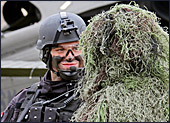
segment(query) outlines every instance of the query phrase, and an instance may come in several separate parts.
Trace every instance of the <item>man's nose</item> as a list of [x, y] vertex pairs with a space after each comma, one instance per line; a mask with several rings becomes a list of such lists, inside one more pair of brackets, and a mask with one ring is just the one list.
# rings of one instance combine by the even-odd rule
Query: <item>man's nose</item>
[[74, 59], [74, 54], [70, 51], [68, 51], [66, 58], [66, 60], [71, 61]]

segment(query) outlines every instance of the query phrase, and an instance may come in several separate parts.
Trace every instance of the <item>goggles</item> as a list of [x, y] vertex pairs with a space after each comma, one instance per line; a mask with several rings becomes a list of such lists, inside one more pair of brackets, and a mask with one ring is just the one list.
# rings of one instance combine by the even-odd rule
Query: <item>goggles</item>
[[65, 56], [66, 56], [70, 53], [68, 52], [71, 52], [73, 56], [77, 56], [81, 54], [81, 51], [78, 44], [74, 45], [70, 45], [64, 46], [61, 45], [61, 46], [56, 45], [58, 46], [52, 46], [52, 50], [62, 57]]

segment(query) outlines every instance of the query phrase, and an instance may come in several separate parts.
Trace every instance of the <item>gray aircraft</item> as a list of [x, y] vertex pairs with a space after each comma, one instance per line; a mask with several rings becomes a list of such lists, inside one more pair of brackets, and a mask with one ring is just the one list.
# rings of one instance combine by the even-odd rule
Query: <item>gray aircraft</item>
[[[44, 63], [40, 61], [39, 56], [39, 51], [35, 47], [38, 37], [38, 33], [39, 27], [42, 21], [48, 16], [62, 11], [71, 12], [75, 13], [79, 15], [85, 20], [86, 24], [88, 24], [88, 20], [93, 16], [104, 11], [109, 10], [111, 6], [113, 6], [117, 3], [130, 3], [127, 1], [2, 1], [1, 4], [1, 110], [2, 112], [13, 96], [20, 90], [29, 86], [33, 83], [39, 81], [41, 75], [42, 77], [46, 71], [46, 67]], [[139, 1], [138, 4], [142, 7], [146, 6], [150, 10], [155, 12], [161, 19], [162, 26], [169, 26], [169, 1]]]

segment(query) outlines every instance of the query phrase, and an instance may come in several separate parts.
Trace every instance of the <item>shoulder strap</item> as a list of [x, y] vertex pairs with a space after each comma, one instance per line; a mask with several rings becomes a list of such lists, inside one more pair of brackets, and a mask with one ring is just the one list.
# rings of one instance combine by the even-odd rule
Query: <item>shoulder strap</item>
[[18, 116], [17, 122], [21, 122], [23, 119], [26, 113], [28, 112], [29, 108], [32, 104], [35, 99], [38, 95], [40, 91], [39, 89], [38, 91], [38, 89], [40, 82], [36, 82], [38, 83], [35, 83], [29, 88], [27, 92], [27, 96], [24, 101], [21, 107], [21, 109], [25, 109], [22, 111], [21, 112], [19, 118]]
[[21, 109], [25, 108], [25, 107], [33, 95], [34, 95], [38, 88], [40, 84], [40, 82], [37, 82], [32, 85], [30, 87], [27, 92], [27, 96], [21, 106]]

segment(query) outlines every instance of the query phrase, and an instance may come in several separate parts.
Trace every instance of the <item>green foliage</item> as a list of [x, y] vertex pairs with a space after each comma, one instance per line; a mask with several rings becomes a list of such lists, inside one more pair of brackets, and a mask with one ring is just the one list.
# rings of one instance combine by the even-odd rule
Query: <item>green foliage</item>
[[163, 121], [165, 122], [169, 120], [169, 36], [166, 31], [159, 26], [159, 20], [154, 13], [147, 11], [149, 10], [140, 9], [137, 4], [133, 5], [117, 4], [110, 10], [97, 15], [91, 19], [87, 28], [83, 33], [81, 37], [80, 44], [85, 62], [85, 66], [86, 74], [82, 80], [83, 82], [83, 87], [79, 89], [81, 99], [84, 100], [84, 104], [76, 111], [72, 118], [72, 121], [86, 122], [159, 122]]

